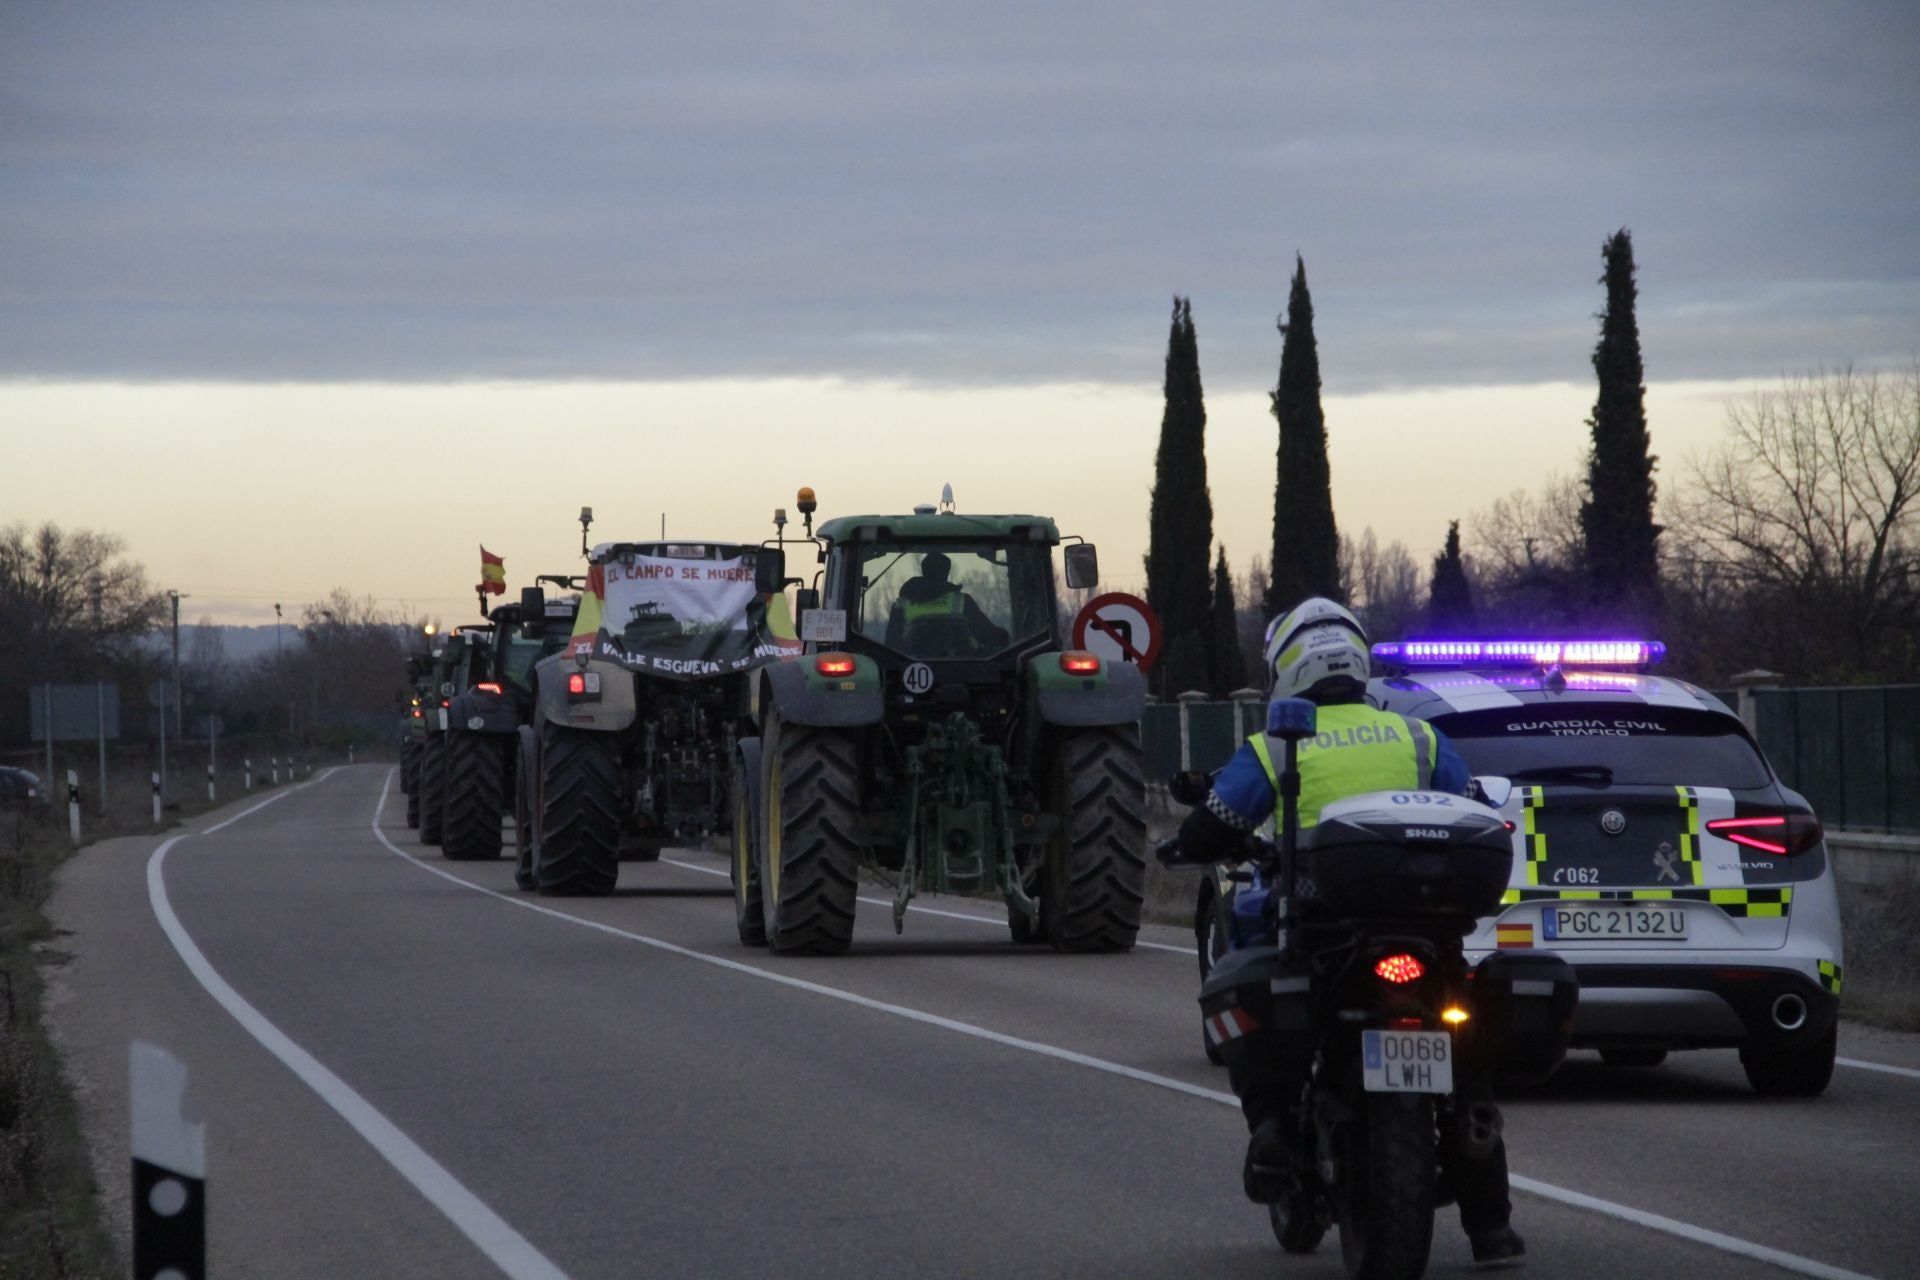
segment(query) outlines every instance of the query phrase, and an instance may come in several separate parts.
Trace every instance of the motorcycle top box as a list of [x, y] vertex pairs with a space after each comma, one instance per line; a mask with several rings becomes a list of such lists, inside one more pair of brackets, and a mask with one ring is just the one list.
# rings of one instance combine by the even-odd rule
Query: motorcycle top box
[[1325, 806], [1316, 825], [1301, 833], [1300, 846], [1318, 903], [1336, 915], [1455, 918], [1465, 923], [1496, 911], [1509, 882], [1513, 857], [1511, 828], [1496, 810], [1461, 796], [1438, 792], [1398, 791], [1361, 794]]

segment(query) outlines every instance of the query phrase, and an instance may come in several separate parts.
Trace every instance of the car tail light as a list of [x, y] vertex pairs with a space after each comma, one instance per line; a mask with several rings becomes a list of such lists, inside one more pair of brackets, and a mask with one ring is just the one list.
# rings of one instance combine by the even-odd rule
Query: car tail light
[[1396, 1030], [1409, 1030], [1416, 1031], [1424, 1029], [1425, 1021], [1422, 1017], [1402, 1016], [1389, 1019], [1388, 1024], [1389, 1029]]
[[824, 677], [842, 677], [854, 674], [856, 666], [854, 657], [850, 654], [839, 652], [828, 652], [817, 655], [815, 664], [817, 673]]
[[1099, 657], [1091, 652], [1080, 650], [1064, 651], [1060, 656], [1060, 667], [1064, 673], [1078, 675], [1093, 675], [1098, 673], [1101, 668]]
[[475, 686], [477, 690], [494, 694], [499, 695], [504, 693], [502, 686], [498, 683], [494, 682], [480, 682]]
[[423, 712], [417, 705], [412, 709], [411, 714], [412, 718], [423, 718]]
[[1406, 984], [1417, 980], [1425, 974], [1424, 966], [1413, 955], [1402, 953], [1381, 958], [1374, 966], [1376, 975], [1388, 982], [1395, 984]]
[[440, 707], [444, 709], [450, 706], [450, 699], [444, 698], [440, 702]]
[[1824, 830], [1818, 818], [1809, 813], [1795, 812], [1708, 820], [1707, 831], [1740, 845], [1777, 856], [1791, 856], [1809, 851], [1824, 839]]

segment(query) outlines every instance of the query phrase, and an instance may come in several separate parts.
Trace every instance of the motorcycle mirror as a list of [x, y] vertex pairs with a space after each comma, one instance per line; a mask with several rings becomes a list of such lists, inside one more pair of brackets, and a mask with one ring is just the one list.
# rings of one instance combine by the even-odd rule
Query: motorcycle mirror
[[1476, 797], [1491, 807], [1497, 809], [1504, 808], [1513, 793], [1513, 783], [1506, 777], [1488, 775], [1474, 777], [1473, 781]]
[[1297, 698], [1272, 699], [1268, 707], [1266, 733], [1284, 740], [1299, 741], [1316, 733], [1317, 707], [1309, 700]]
[[784, 550], [775, 548], [762, 548], [758, 553], [755, 563], [755, 590], [764, 595], [771, 595], [784, 590], [786, 576]]
[[1204, 803], [1211, 789], [1211, 776], [1205, 772], [1189, 770], [1177, 773], [1168, 781], [1169, 796], [1177, 802], [1190, 807], [1196, 807]]
[[1065, 547], [1064, 556], [1066, 584], [1070, 589], [1079, 590], [1090, 589], [1098, 583], [1097, 551], [1094, 545], [1089, 543], [1079, 543]]

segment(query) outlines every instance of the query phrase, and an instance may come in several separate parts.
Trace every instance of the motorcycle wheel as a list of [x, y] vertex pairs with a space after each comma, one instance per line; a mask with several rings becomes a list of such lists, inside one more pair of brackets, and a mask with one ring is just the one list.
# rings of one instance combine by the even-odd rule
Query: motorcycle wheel
[[1346, 1270], [1353, 1280], [1412, 1280], [1425, 1272], [1431, 1244], [1437, 1180], [1437, 1157], [1434, 1107], [1430, 1096], [1415, 1094], [1362, 1093], [1360, 1108], [1364, 1126], [1349, 1126], [1345, 1144], [1346, 1168], [1342, 1170], [1341, 1249]]

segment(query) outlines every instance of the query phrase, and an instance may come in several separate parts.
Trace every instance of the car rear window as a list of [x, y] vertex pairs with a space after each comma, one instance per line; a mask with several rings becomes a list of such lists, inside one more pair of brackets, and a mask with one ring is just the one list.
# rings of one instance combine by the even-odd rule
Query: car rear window
[[1610, 771], [1612, 785], [1679, 785], [1750, 789], [1771, 785], [1773, 777], [1758, 750], [1737, 726], [1718, 713], [1615, 704], [1572, 706], [1558, 704], [1458, 713], [1434, 718], [1432, 722], [1453, 741], [1474, 774], [1509, 777], [1527, 770], [1597, 767]]

